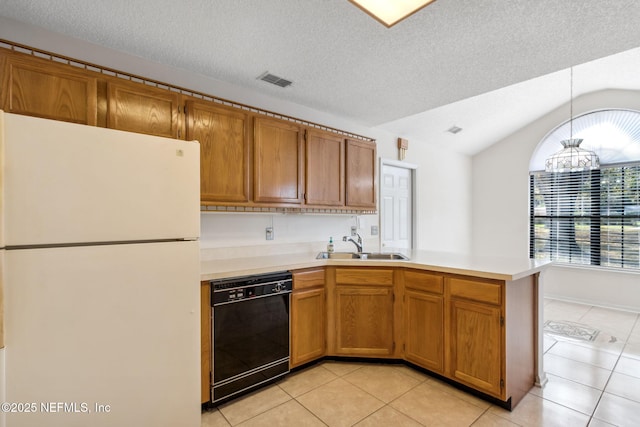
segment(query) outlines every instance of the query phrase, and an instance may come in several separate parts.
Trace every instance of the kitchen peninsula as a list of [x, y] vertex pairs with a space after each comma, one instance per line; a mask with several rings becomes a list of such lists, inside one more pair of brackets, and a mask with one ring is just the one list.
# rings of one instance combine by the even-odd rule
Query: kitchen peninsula
[[[543, 383], [540, 292], [539, 275], [550, 263], [525, 258], [515, 259], [410, 250], [405, 260], [316, 259], [317, 252], [299, 253], [217, 260], [202, 258], [201, 265], [203, 324], [203, 340], [211, 333], [204, 330], [208, 326], [209, 280], [287, 270], [293, 272], [293, 291], [291, 301], [291, 368], [296, 368], [326, 357], [400, 360], [434, 374], [509, 409], [513, 408], [534, 385]], [[207, 402], [209, 372], [210, 344], [203, 342], [203, 403]]]

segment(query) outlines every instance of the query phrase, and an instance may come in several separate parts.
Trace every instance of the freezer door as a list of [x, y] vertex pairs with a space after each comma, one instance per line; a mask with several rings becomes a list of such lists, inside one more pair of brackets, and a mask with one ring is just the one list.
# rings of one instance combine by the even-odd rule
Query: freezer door
[[199, 143], [171, 139], [5, 113], [0, 113], [2, 155], [0, 202], [4, 225], [4, 246], [38, 245], [185, 238], [197, 238], [199, 234]]
[[[168, 242], [160, 243], [18, 250], [7, 251], [5, 258], [6, 324], [5, 356], [6, 370], [6, 401], [37, 403], [37, 413], [7, 413], [7, 425], [14, 427], [29, 426], [69, 427], [74, 426], [137, 426], [200, 427], [200, 374], [199, 253], [198, 242]], [[66, 407], [48, 406], [52, 403], [67, 403]]]

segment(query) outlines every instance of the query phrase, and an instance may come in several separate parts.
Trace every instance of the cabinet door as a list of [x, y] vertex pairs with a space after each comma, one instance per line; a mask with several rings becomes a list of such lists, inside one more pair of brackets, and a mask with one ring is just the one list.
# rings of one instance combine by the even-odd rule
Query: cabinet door
[[57, 64], [50, 61], [37, 58], [14, 56], [7, 54], [5, 58], [5, 65], [0, 70], [5, 75], [2, 79], [2, 101], [0, 105], [7, 112], [89, 125], [96, 125], [97, 119], [97, 80], [88, 72], [69, 65]]
[[443, 373], [444, 367], [444, 296], [408, 289], [405, 292], [405, 358], [425, 368], [438, 373]]
[[451, 309], [450, 327], [451, 375], [454, 379], [467, 384], [481, 391], [501, 398], [502, 360], [503, 360], [502, 343], [501, 312], [499, 307], [480, 303], [451, 299], [450, 305]]
[[202, 202], [247, 202], [249, 198], [249, 152], [248, 115], [240, 110], [216, 106], [199, 102], [189, 101], [186, 105], [186, 140], [199, 140], [201, 157], [200, 165], [201, 197]]
[[255, 122], [254, 145], [254, 201], [264, 203], [290, 203], [301, 204], [303, 195], [303, 143], [301, 131], [297, 125], [285, 121], [256, 117]]
[[107, 127], [115, 129], [171, 138], [182, 138], [179, 123], [180, 94], [164, 89], [156, 88], [140, 83], [121, 81], [109, 81], [108, 86], [108, 100]]
[[293, 292], [291, 300], [291, 360], [290, 364], [292, 368], [319, 358], [324, 356], [326, 347], [325, 310], [325, 292], [324, 288], [313, 288], [305, 290]]
[[348, 139], [346, 143], [346, 203], [348, 207], [372, 208], [376, 208], [375, 170], [376, 154], [376, 144], [371, 142], [352, 140]]
[[389, 356], [393, 354], [394, 348], [394, 337], [393, 333], [394, 317], [393, 287], [374, 286], [336, 286], [336, 312], [336, 352], [341, 355], [366, 356]]
[[211, 313], [211, 307], [210, 284], [206, 281], [201, 283], [201, 403], [205, 403], [211, 401]]
[[344, 206], [345, 200], [344, 155], [344, 139], [338, 135], [312, 130], [308, 130], [306, 134], [306, 186], [305, 199], [307, 204], [312, 205], [334, 206], [339, 207]]

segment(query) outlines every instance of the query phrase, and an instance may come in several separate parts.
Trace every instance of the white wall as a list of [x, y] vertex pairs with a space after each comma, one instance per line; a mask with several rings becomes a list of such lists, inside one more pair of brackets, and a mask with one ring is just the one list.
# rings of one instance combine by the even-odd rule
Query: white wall
[[[528, 256], [529, 194], [529, 161], [538, 144], [548, 132], [567, 119], [568, 105], [563, 105], [532, 122], [528, 125], [473, 157], [472, 190], [472, 252], [500, 256]], [[639, 275], [627, 272], [612, 272], [602, 271], [594, 275], [594, 269], [553, 267], [544, 275], [546, 296], [608, 306], [624, 308], [640, 311], [640, 289], [637, 285]], [[604, 90], [577, 97], [573, 103], [574, 115], [603, 108], [627, 108], [640, 110], [640, 93], [635, 91]]]
[[[313, 122], [377, 139], [378, 157], [397, 159], [397, 135], [392, 135], [378, 128], [372, 128], [353, 120], [280, 100], [197, 74], [156, 63], [117, 51], [103, 48], [42, 29], [0, 17], [0, 38], [146, 77]], [[466, 253], [470, 247], [471, 226], [470, 213], [470, 158], [443, 148], [436, 148], [423, 141], [412, 141], [405, 161], [419, 165], [417, 186], [418, 196], [418, 248]], [[312, 215], [214, 214], [202, 214], [202, 247], [274, 245], [301, 242], [317, 242], [316, 246], [323, 246], [331, 235], [335, 238], [348, 234], [350, 227], [355, 220], [352, 216], [333, 217]], [[379, 249], [379, 238], [370, 234], [370, 225], [378, 225], [378, 215], [359, 215], [360, 232], [366, 240], [366, 247]], [[274, 219], [275, 241], [266, 242], [264, 227]]]

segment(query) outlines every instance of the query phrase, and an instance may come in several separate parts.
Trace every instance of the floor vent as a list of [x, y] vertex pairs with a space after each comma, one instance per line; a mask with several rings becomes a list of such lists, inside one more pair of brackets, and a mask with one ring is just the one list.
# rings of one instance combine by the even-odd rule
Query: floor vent
[[280, 87], [287, 87], [291, 85], [292, 81], [285, 79], [269, 73], [270, 72], [266, 72], [261, 75], [257, 78], [259, 79], [266, 82], [276, 85]]

